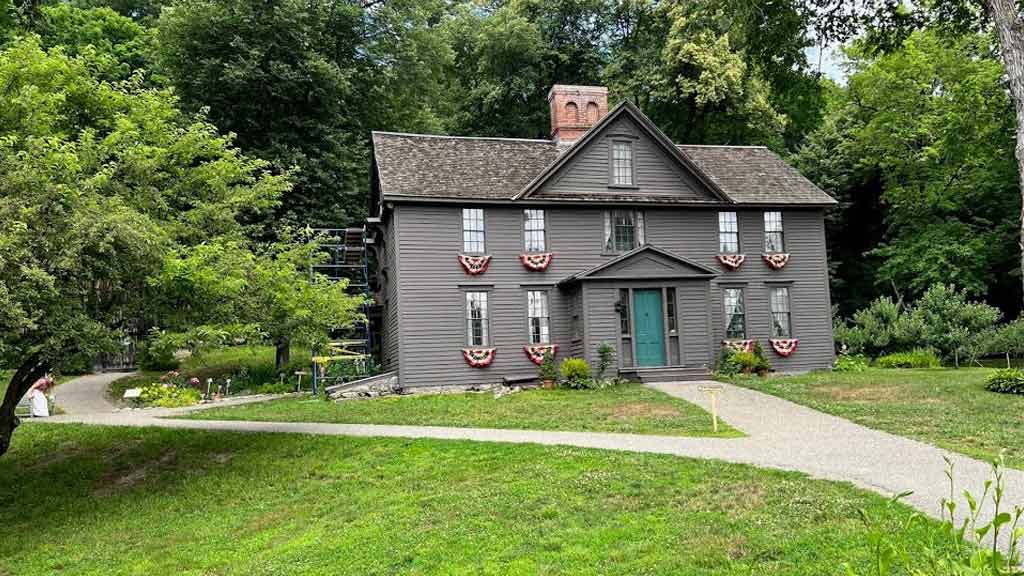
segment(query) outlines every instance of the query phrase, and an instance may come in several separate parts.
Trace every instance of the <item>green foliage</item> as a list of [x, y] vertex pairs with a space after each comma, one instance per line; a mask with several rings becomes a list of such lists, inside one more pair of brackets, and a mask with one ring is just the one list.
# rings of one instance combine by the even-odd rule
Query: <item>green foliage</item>
[[838, 372], [864, 372], [869, 366], [869, 360], [865, 355], [842, 353], [837, 356], [833, 366], [833, 371]]
[[[919, 544], [918, 538], [910, 535], [923, 519], [918, 515], [907, 517], [894, 524], [882, 517], [858, 511], [868, 530], [867, 539], [873, 554], [872, 570], [863, 576], [888, 576], [898, 574], [915, 574], [935, 576], [1008, 576], [1019, 574], [1020, 546], [1024, 531], [1020, 524], [1024, 511], [1019, 505], [1006, 510], [1004, 468], [1001, 457], [993, 463], [991, 478], [985, 482], [983, 493], [978, 497], [965, 489], [963, 496], [967, 509], [957, 514], [959, 504], [956, 500], [955, 472], [953, 462], [946, 456], [950, 498], [940, 501], [942, 523], [935, 536], [925, 543], [924, 549], [912, 549]], [[992, 511], [992, 520], [985, 522], [981, 519], [982, 508], [990, 506]], [[891, 498], [891, 504], [895, 504], [912, 493], [906, 492]], [[846, 573], [852, 576], [860, 574], [849, 565], [845, 565]]]
[[998, 310], [982, 302], [968, 302], [966, 291], [959, 291], [951, 286], [939, 284], [928, 289], [916, 303], [910, 316], [912, 328], [919, 331], [921, 343], [934, 349], [947, 358], [952, 358], [957, 365], [962, 356], [976, 350], [976, 343], [998, 320], [1001, 314]]
[[199, 391], [191, 387], [179, 386], [168, 383], [152, 383], [142, 388], [140, 402], [147, 406], [167, 408], [172, 408], [190, 406], [199, 403], [201, 396]]
[[937, 368], [941, 367], [941, 360], [932, 350], [923, 348], [905, 352], [901, 352], [884, 355], [876, 359], [876, 365], [881, 368], [893, 369], [898, 368]]
[[1024, 370], [1008, 368], [996, 370], [986, 379], [985, 385], [986, 389], [994, 392], [1024, 395]]
[[255, 390], [257, 394], [287, 394], [295, 391], [295, 387], [294, 384], [287, 382], [271, 382], [258, 386]]
[[597, 347], [598, 359], [597, 380], [603, 380], [605, 374], [614, 361], [615, 347], [611, 344], [607, 342], [603, 342]]
[[860, 43], [846, 51], [853, 70], [845, 88], [833, 87], [824, 120], [797, 155], [796, 162], [805, 174], [841, 201], [840, 212], [831, 220], [829, 234], [831, 263], [837, 269], [833, 295], [846, 315], [891, 286], [915, 299], [936, 283], [952, 283], [974, 297], [991, 294], [1003, 308], [1019, 309], [1019, 278], [1006, 272], [1019, 268], [1019, 250], [1016, 240], [1017, 210], [1007, 208], [1020, 205], [1017, 168], [1014, 156], [1015, 113], [1004, 85], [1004, 69], [989, 33], [954, 35], [940, 29], [915, 32], [888, 51], [877, 51]]
[[1024, 355], [1024, 317], [999, 326], [982, 334], [977, 345], [978, 354], [997, 354], [1009, 356], [1019, 356]]
[[845, 349], [855, 353], [864, 353], [870, 355], [877, 355], [886, 352], [900, 350], [910, 345], [913, 340], [909, 323], [909, 316], [903, 303], [887, 297], [881, 297], [872, 302], [868, 307], [853, 313], [852, 323], [838, 322], [834, 329], [835, 340]]
[[553, 352], [549, 349], [545, 351], [542, 362], [538, 368], [538, 376], [541, 381], [552, 381], [557, 380], [558, 372], [555, 361]]
[[771, 370], [771, 365], [766, 356], [762, 347], [759, 342], [755, 342], [751, 351], [738, 351], [726, 345], [721, 349], [717, 371], [722, 377], [728, 377], [740, 374], [749, 375], [754, 374], [763, 376]]
[[140, 369], [147, 371], [162, 371], [173, 370], [178, 367], [179, 363], [174, 354], [177, 348], [169, 344], [165, 341], [161, 341], [159, 338], [151, 338], [139, 344], [136, 360]]
[[590, 365], [583, 358], [569, 358], [562, 361], [559, 369], [565, 386], [574, 389], [582, 389], [593, 387], [593, 382]]

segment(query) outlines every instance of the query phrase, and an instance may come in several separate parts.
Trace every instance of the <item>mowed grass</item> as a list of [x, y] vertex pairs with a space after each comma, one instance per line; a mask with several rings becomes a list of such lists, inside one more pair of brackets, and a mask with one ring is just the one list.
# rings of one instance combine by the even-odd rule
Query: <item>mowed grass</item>
[[991, 370], [982, 368], [942, 369], [872, 369], [860, 373], [816, 372], [798, 376], [770, 378], [740, 377], [733, 380], [737, 384], [758, 390], [855, 421], [866, 426], [928, 442], [949, 450], [986, 460], [994, 459], [1004, 450], [1009, 466], [1024, 468], [1024, 397], [990, 392], [984, 389], [984, 380]]
[[[401, 574], [568, 575], [700, 574], [715, 575], [815, 575], [840, 573], [844, 561], [867, 573], [869, 554], [866, 530], [858, 519], [857, 509], [905, 520], [909, 510], [846, 484], [812, 480], [803, 475], [711, 461], [588, 449], [424, 440], [321, 437], [28, 423], [17, 432], [12, 451], [0, 461], [0, 574], [35, 575], [70, 574], [285, 575], [294, 574], [385, 575]], [[935, 525], [926, 521], [911, 532], [912, 541], [924, 541]]]
[[720, 421], [718, 434], [713, 432], [710, 414], [695, 405], [644, 386], [629, 384], [598, 390], [529, 390], [496, 398], [492, 393], [416, 395], [336, 402], [291, 398], [256, 404], [207, 410], [190, 414], [185, 418], [204, 419], [415, 425], [572, 431], [592, 431], [687, 436], [741, 436], [738, 432]]

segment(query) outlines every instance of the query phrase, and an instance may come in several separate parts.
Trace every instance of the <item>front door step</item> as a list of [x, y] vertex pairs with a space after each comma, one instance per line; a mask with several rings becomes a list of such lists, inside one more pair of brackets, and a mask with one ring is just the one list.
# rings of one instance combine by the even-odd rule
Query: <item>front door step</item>
[[629, 368], [620, 370], [620, 374], [625, 377], [637, 380], [643, 383], [659, 382], [688, 381], [706, 380], [710, 377], [710, 373], [706, 367], [696, 367], [670, 366], [668, 367], [644, 368]]

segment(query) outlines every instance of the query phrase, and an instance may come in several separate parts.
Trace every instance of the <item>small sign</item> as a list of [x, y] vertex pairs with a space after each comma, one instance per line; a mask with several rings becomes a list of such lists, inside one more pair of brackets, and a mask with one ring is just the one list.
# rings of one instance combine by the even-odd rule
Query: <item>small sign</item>
[[140, 388], [131, 388], [124, 391], [123, 399], [137, 399], [141, 397], [142, 389]]
[[723, 390], [723, 386], [699, 386], [697, 389], [710, 395], [710, 399], [713, 430], [716, 434], [718, 431], [717, 402], [717, 395]]

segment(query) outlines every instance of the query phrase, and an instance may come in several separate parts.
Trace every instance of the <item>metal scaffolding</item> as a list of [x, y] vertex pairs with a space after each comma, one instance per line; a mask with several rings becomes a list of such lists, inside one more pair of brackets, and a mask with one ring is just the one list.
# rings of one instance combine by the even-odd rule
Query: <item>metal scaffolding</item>
[[369, 320], [371, 313], [371, 295], [367, 247], [367, 236], [365, 228], [322, 228], [311, 230], [320, 240], [320, 247], [327, 254], [327, 258], [322, 262], [312, 266], [311, 274], [320, 274], [334, 281], [348, 279], [348, 293], [365, 295], [366, 299], [363, 312], [367, 320], [358, 322], [349, 328], [339, 328], [331, 333], [331, 347], [366, 354], [372, 353], [373, 337]]

